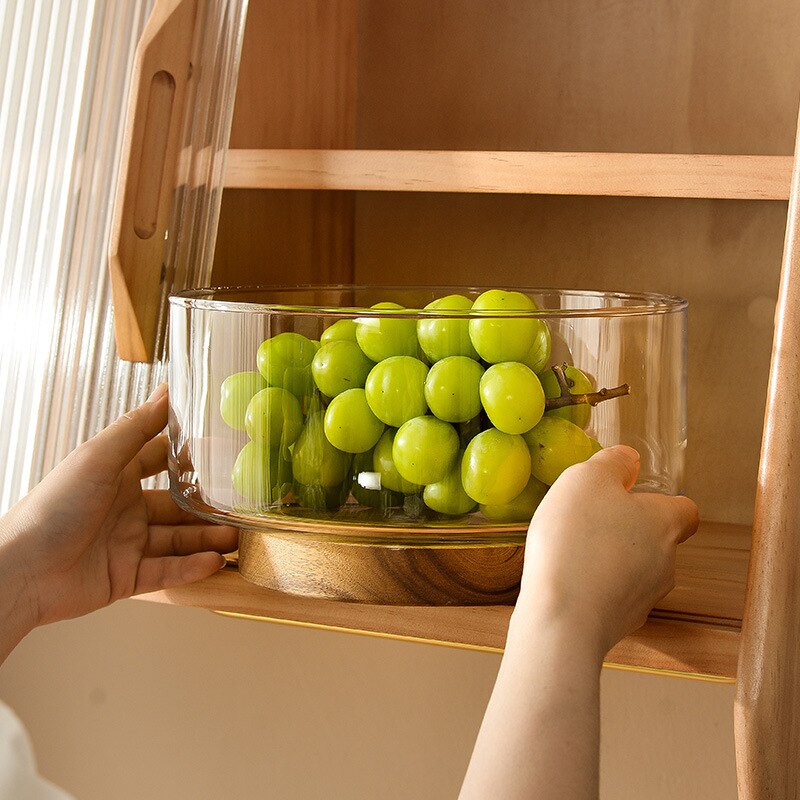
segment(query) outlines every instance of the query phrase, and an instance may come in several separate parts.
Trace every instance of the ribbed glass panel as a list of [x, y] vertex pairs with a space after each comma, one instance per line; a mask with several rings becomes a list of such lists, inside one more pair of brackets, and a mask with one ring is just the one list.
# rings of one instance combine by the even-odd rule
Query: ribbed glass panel
[[83, 122], [81, 100], [93, 57], [93, 34], [96, 24], [94, 0], [54, 3], [48, 1], [5, 3], [0, 10], [1, 73], [3, 82], [0, 94], [0, 193], [0, 322], [3, 346], [0, 350], [0, 395], [2, 399], [0, 508], [6, 508], [36, 477], [41, 461], [41, 437], [38, 424], [46, 405], [47, 386], [52, 369], [52, 342], [57, 329], [59, 268], [71, 243], [77, 155], [82, 149]]
[[[108, 238], [134, 50], [154, 0], [24, 0], [0, 5], [0, 350], [0, 513], [71, 450], [125, 410], [141, 402], [164, 375], [163, 364], [145, 365], [118, 361], [115, 350], [107, 262]], [[219, 205], [220, 178], [227, 146], [246, 0], [208, 0], [196, 44], [198, 77], [185, 122], [184, 180], [191, 190], [177, 192], [167, 263], [181, 288], [209, 282]]]

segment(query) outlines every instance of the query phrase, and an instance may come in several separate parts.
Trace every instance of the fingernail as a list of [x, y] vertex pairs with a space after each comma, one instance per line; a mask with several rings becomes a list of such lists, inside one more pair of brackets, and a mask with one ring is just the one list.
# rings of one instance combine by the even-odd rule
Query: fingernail
[[167, 391], [167, 383], [161, 383], [150, 395], [147, 399], [145, 403], [154, 403], [161, 399], [165, 395]]
[[617, 444], [603, 449], [607, 450], [611, 450], [616, 452], [623, 453], [629, 458], [637, 462], [641, 460], [641, 456], [637, 450], [629, 445]]
[[227, 565], [227, 560], [224, 555], [221, 555], [222, 562], [219, 568], [220, 570], [224, 569]]

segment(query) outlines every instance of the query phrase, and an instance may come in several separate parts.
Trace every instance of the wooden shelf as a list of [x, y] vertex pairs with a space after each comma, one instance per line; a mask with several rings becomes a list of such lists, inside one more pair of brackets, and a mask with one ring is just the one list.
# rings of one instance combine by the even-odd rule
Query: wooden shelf
[[[729, 680], [735, 676], [751, 532], [748, 526], [704, 522], [698, 534], [679, 549], [676, 588], [661, 602], [645, 626], [619, 644], [608, 656], [608, 666], [664, 671]], [[260, 588], [243, 580], [233, 566], [204, 581], [176, 589], [142, 595], [140, 599], [197, 607], [280, 622], [499, 652], [504, 646], [511, 606], [470, 607], [374, 606], [297, 597]]]
[[225, 188], [487, 193], [625, 196], [757, 200], [787, 200], [793, 157], [789, 156], [559, 152], [479, 151], [390, 151], [368, 150], [277, 149], [263, 150], [231, 149], [227, 155], [224, 180]]

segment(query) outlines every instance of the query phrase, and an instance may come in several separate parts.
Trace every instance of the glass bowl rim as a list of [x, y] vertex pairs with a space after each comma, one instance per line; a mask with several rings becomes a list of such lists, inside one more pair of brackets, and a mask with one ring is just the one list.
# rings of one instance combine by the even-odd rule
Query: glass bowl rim
[[202, 310], [236, 313], [289, 314], [301, 316], [327, 316], [344, 319], [364, 317], [434, 318], [554, 318], [644, 316], [685, 311], [689, 301], [679, 296], [660, 293], [571, 289], [544, 287], [502, 287], [507, 291], [517, 291], [529, 294], [551, 294], [602, 299], [637, 301], [636, 305], [569, 309], [538, 309], [531, 311], [520, 311], [429, 309], [378, 309], [358, 307], [247, 302], [242, 300], [213, 299], [212, 295], [225, 292], [245, 294], [260, 292], [356, 291], [419, 292], [454, 294], [466, 292], [483, 292], [496, 287], [464, 286], [446, 286], [338, 284], [309, 284], [305, 285], [259, 285], [203, 287], [170, 293], [169, 303], [174, 306]]

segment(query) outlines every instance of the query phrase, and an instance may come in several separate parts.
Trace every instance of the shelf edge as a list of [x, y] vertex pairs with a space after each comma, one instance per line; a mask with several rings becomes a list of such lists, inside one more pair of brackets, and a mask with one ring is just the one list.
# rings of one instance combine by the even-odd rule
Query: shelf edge
[[[500, 653], [504, 647], [512, 606], [462, 607], [382, 607], [290, 596], [253, 586], [240, 577], [235, 569], [226, 569], [200, 583], [138, 596], [142, 600], [202, 608], [248, 618], [329, 630], [341, 631]], [[734, 678], [738, 653], [739, 631], [734, 628], [689, 621], [650, 618], [644, 627], [619, 643], [609, 654], [607, 661], [611, 664], [651, 671], [717, 680]]]
[[438, 192], [657, 197], [750, 200], [787, 200], [793, 157], [787, 156], [741, 155], [493, 151], [422, 151], [281, 149], [259, 150], [233, 149], [227, 152], [223, 184], [224, 188], [361, 191]]

